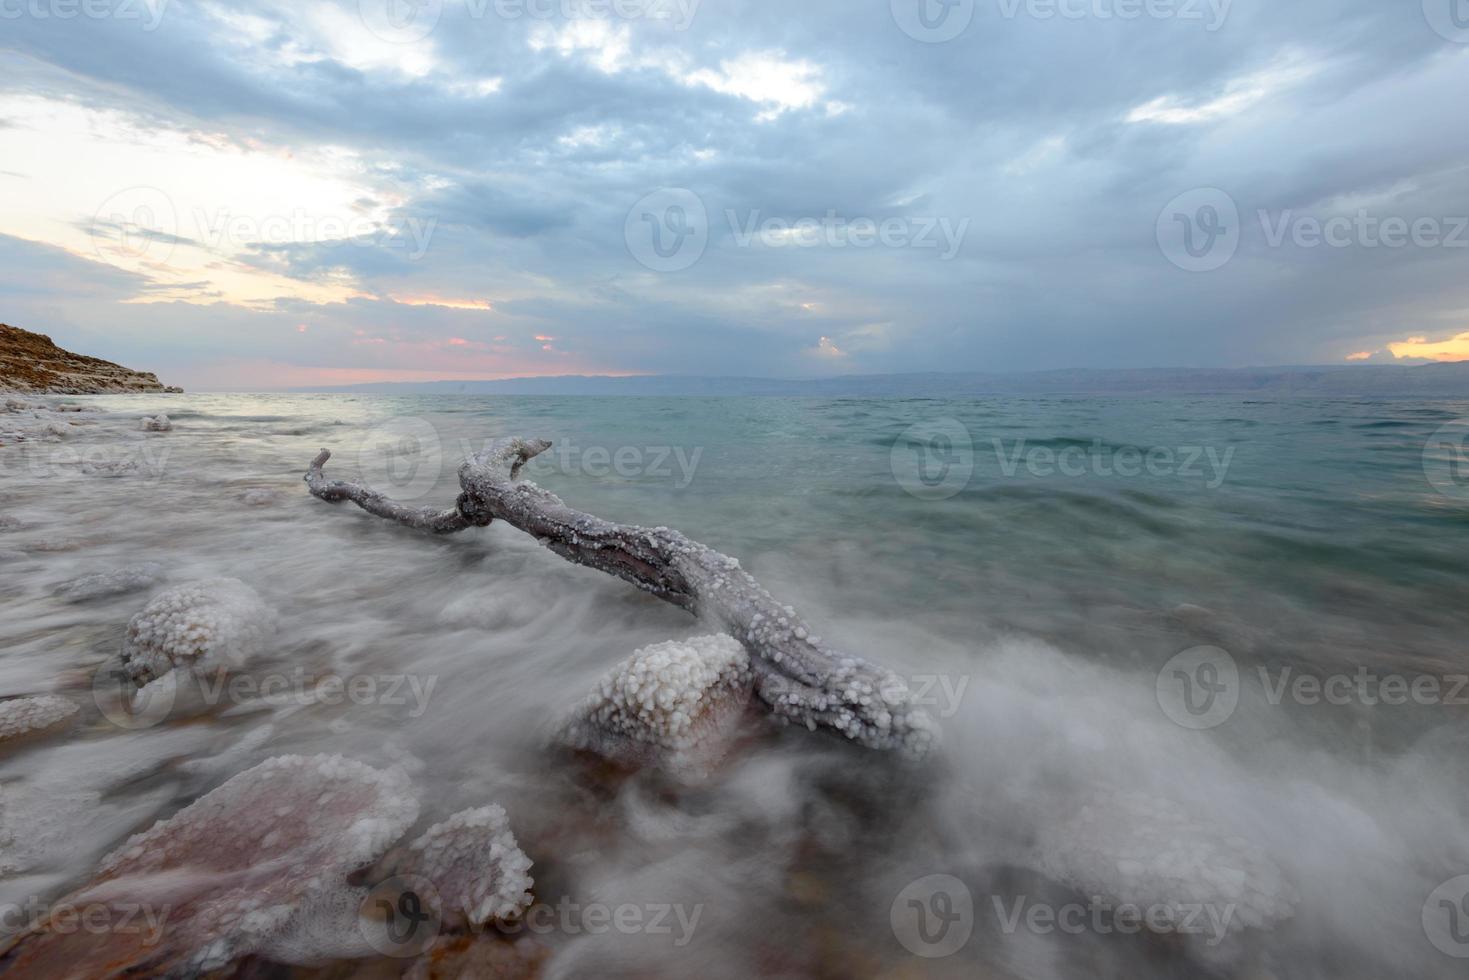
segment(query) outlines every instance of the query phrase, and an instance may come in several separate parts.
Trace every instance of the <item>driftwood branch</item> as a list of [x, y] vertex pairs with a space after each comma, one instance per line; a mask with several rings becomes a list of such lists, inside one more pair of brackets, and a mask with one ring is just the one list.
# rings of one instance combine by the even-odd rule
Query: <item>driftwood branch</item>
[[313, 495], [332, 502], [349, 500], [373, 514], [427, 532], [445, 534], [501, 520], [537, 538], [545, 546], [567, 560], [612, 574], [696, 615], [711, 618], [747, 649], [756, 675], [756, 693], [775, 714], [813, 729], [826, 726], [868, 747], [924, 754], [934, 738], [932, 725], [903, 680], [890, 670], [826, 648], [789, 606], [780, 605], [733, 559], [666, 527], [651, 528], [613, 523], [571, 508], [548, 490], [516, 479], [525, 463], [551, 446], [546, 440], [498, 440], [489, 450], [469, 456], [458, 471], [462, 491], [453, 510], [411, 509], [360, 485], [327, 479], [322, 470], [331, 453], [323, 449], [304, 477]]

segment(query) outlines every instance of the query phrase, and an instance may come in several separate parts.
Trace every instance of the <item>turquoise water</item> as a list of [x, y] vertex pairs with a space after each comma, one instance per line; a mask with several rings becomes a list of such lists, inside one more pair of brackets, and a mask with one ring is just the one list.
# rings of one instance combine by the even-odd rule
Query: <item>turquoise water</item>
[[[707, 905], [704, 932], [676, 951], [614, 935], [557, 937], [559, 975], [644, 975], [653, 967], [726, 975], [1017, 975], [1172, 976], [1185, 969], [1223, 976], [1454, 976], [1457, 964], [1425, 936], [1423, 903], [1438, 884], [1469, 872], [1469, 809], [1463, 765], [1469, 688], [1450, 697], [1469, 660], [1469, 488], [1458, 479], [1469, 401], [1180, 398], [914, 400], [284, 395], [80, 399], [113, 414], [59, 444], [0, 447], [1, 512], [18, 523], [0, 536], [8, 611], [0, 631], [0, 693], [82, 692], [147, 593], [65, 605], [52, 592], [62, 581], [140, 560], [161, 562], [175, 581], [226, 574], [248, 581], [281, 612], [281, 639], [270, 666], [416, 671], [437, 681], [424, 711], [377, 705], [239, 711], [206, 724], [122, 734], [93, 718], [78, 737], [98, 752], [108, 746], [150, 774], [141, 785], [106, 789], [118, 811], [76, 820], [74, 848], [46, 871], [53, 889], [84, 874], [97, 854], [246, 765], [279, 752], [340, 751], [377, 765], [403, 763], [444, 812], [493, 800], [506, 806], [542, 889], [650, 892]], [[504, 435], [550, 438], [557, 446], [524, 474], [576, 507], [622, 522], [672, 526], [731, 555], [838, 647], [890, 665], [930, 694], [946, 747], [930, 778], [888, 771], [828, 738], [789, 733], [732, 762], [727, 779], [677, 801], [633, 787], [589, 804], [548, 768], [542, 748], [551, 720], [636, 647], [700, 631], [686, 616], [596, 572], [571, 567], [503, 525], [433, 540], [307, 496], [299, 477], [319, 447], [334, 450], [328, 472], [422, 504], [450, 505], [459, 458]], [[1290, 921], [1249, 934], [1248, 955], [1159, 949], [1115, 936], [1014, 934], [997, 927], [988, 896], [1038, 892], [1036, 849], [1071, 834], [1067, 820], [1102, 788], [1166, 799], [1261, 847], [1300, 896]], [[938, 871], [958, 876], [975, 893], [976, 937], [954, 958], [913, 957], [895, 936], [888, 910], [906, 882]], [[1229, 715], [1204, 729], [1178, 723], [1168, 689], [1175, 656], [1203, 647], [1222, 652], [1237, 673]], [[66, 745], [6, 758], [0, 777], [24, 782], [70, 762]], [[1359, 695], [1388, 677], [1439, 682], [1436, 696], [1395, 705]], [[1335, 701], [1278, 691], [1301, 676], [1369, 678]], [[149, 440], [109, 423], [166, 410], [176, 430]], [[602, 826], [595, 846], [563, 828], [574, 800]], [[82, 473], [90, 459], [137, 458], [139, 469], [111, 480]], [[228, 761], [184, 773], [177, 761], [223, 757]], [[820, 969], [794, 951], [823, 948]]]

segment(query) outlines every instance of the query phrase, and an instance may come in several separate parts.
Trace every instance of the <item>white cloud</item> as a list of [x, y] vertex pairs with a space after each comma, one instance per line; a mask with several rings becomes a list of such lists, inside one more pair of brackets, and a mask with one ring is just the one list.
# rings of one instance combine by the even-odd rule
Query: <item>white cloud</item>
[[1125, 119], [1130, 123], [1151, 123], [1169, 125], [1191, 125], [1235, 116], [1288, 88], [1316, 74], [1320, 66], [1304, 63], [1298, 56], [1291, 56], [1270, 68], [1233, 79], [1226, 85], [1223, 94], [1203, 101], [1186, 101], [1174, 95], [1161, 96], [1131, 110]]
[[[783, 52], [747, 52], [733, 59], [721, 61], [718, 71], [704, 67], [684, 75], [684, 84], [705, 86], [719, 92], [734, 95], [769, 107], [758, 116], [762, 120], [773, 119], [785, 111], [812, 107], [818, 103], [826, 91], [819, 67], [805, 60], [788, 60]], [[831, 116], [850, 109], [845, 103], [833, 102], [824, 107]]]

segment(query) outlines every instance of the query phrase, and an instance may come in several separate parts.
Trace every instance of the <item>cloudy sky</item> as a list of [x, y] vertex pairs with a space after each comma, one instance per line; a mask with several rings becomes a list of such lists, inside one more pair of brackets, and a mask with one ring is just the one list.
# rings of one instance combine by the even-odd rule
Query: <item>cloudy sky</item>
[[1469, 0], [405, 0], [306, 2], [179, 0], [0, 0], [0, 319], [197, 389], [586, 373], [734, 374], [791, 377], [873, 372], [1143, 366], [1236, 366], [1469, 356]]

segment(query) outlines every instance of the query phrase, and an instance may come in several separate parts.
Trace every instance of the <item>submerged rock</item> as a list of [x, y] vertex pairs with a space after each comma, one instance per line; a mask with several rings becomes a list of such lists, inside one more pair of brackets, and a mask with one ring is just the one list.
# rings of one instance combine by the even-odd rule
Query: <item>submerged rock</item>
[[78, 706], [67, 698], [51, 695], [0, 700], [0, 744], [13, 739], [58, 727], [72, 718], [79, 711]]
[[698, 779], [723, 756], [753, 692], [753, 675], [746, 652], [739, 642], [723, 633], [658, 644], [640, 649], [601, 680], [597, 688], [576, 708], [560, 734], [559, 741], [576, 749], [590, 751], [617, 764], [636, 768], [651, 765], [682, 777]]
[[408, 872], [430, 880], [437, 889], [445, 917], [463, 915], [470, 925], [480, 926], [494, 919], [507, 919], [521, 912], [530, 904], [533, 881], [528, 872], [533, 862], [519, 849], [503, 807], [491, 805], [461, 812], [433, 826], [411, 844]]
[[129, 674], [139, 685], [154, 681], [176, 667], [203, 669], [239, 666], [260, 651], [275, 630], [275, 614], [249, 585], [229, 577], [185, 583], [155, 596], [128, 624], [122, 659]]
[[156, 585], [166, 577], [166, 570], [162, 564], [154, 562], [144, 562], [107, 571], [89, 574], [64, 582], [54, 590], [54, 594], [71, 602], [80, 602], [128, 593]]
[[[43, 922], [21, 937], [0, 966], [33, 976], [158, 975], [193, 975], [219, 969], [282, 938], [310, 933], [300, 920], [314, 910], [356, 895], [346, 876], [373, 863], [416, 819], [419, 811], [406, 776], [398, 770], [380, 771], [342, 756], [279, 756], [237, 775], [170, 818], [133, 837], [103, 861], [94, 880], [61, 903], [77, 907], [95, 906], [118, 916], [141, 905], [162, 918], [158, 931], [144, 935], [119, 929], [66, 931]], [[371, 952], [363, 937], [343, 934], [325, 956]]]
[[166, 414], [161, 414], [155, 417], [144, 417], [140, 419], [140, 427], [143, 431], [154, 432], [170, 432], [173, 428], [171, 421]]
[[[1268, 928], [1292, 916], [1298, 896], [1279, 868], [1260, 848], [1204, 819], [1194, 817], [1173, 801], [1144, 795], [1109, 791], [1088, 802], [1069, 820], [1044, 832], [1040, 841], [1041, 871], [1083, 894], [1100, 897], [1113, 904], [1168, 910], [1173, 924], [1192, 920], [1201, 927], [1219, 923], [1231, 934], [1249, 927]], [[1195, 915], [1195, 909], [1214, 913], [1214, 920]]]

